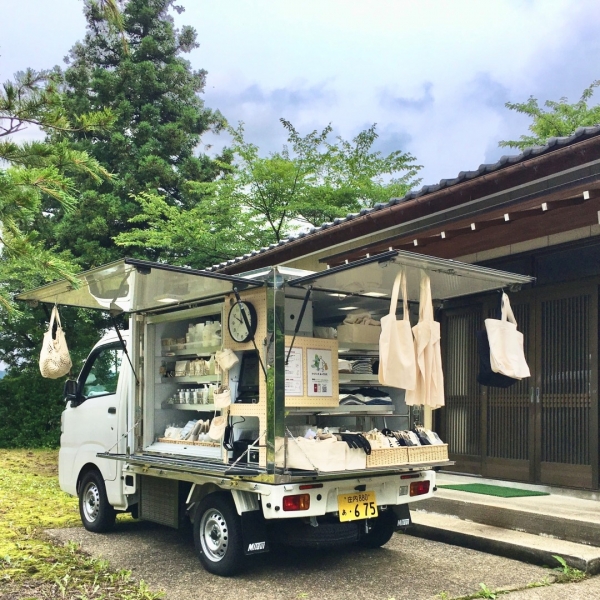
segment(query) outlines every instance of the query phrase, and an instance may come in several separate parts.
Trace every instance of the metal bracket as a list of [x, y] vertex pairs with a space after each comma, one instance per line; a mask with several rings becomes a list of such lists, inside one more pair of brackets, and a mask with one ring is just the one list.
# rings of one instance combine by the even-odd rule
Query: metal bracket
[[305, 310], [309, 300], [312, 290], [312, 286], [308, 286], [299, 315], [296, 323], [292, 340], [285, 361], [285, 365], [288, 365], [289, 358], [295, 342], [296, 337], [302, 322], [304, 316]]

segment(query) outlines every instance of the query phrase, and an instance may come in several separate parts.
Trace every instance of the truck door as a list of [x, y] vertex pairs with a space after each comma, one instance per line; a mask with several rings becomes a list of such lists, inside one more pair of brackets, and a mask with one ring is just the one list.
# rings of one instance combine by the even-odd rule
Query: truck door
[[123, 355], [121, 343], [111, 343], [97, 348], [90, 355], [78, 379], [79, 403], [66, 409], [63, 415], [63, 432], [61, 438], [61, 445], [59, 465], [61, 484], [76, 478], [81, 468], [89, 462], [98, 466], [105, 480], [115, 480], [117, 471], [117, 461], [97, 458], [96, 453], [110, 451], [115, 452], [119, 433], [118, 428], [120, 411], [126, 409], [122, 397], [123, 393], [117, 394], [117, 388]]

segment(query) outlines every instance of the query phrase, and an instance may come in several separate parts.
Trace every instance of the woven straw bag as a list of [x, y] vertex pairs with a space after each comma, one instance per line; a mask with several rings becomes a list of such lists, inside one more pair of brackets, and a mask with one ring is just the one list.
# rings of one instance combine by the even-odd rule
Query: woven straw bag
[[[55, 305], [52, 310], [49, 326], [44, 335], [40, 357], [39, 364], [41, 375], [45, 378], [56, 379], [65, 375], [70, 371], [72, 364], [61, 323], [57, 307]], [[52, 333], [55, 320], [57, 324], [56, 336], [54, 339]]]

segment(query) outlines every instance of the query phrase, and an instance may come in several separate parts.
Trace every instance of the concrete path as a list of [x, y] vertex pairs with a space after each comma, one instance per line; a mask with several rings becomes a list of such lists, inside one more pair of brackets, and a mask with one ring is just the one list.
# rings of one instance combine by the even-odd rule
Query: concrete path
[[[51, 537], [62, 542], [75, 541], [93, 556], [106, 558], [115, 568], [131, 569], [135, 577], [145, 580], [153, 589], [167, 590], [167, 598], [174, 600], [196, 600], [217, 598], [221, 600], [292, 599], [337, 600], [341, 598], [375, 600], [430, 600], [445, 591], [447, 598], [455, 598], [479, 591], [482, 582], [491, 589], [524, 587], [530, 583], [543, 580], [552, 574], [547, 569], [484, 553], [398, 534], [383, 548], [375, 551], [347, 548], [324, 552], [304, 551], [282, 551], [254, 558], [247, 572], [235, 578], [223, 579], [209, 574], [202, 569], [195, 555], [190, 537], [164, 527], [142, 522], [118, 522], [115, 531], [109, 534], [92, 534], [81, 528], [49, 530]], [[523, 598], [551, 598], [568, 596], [523, 596]], [[565, 593], [569, 586], [551, 585]], [[571, 598], [587, 598], [576, 594]], [[513, 600], [511, 594], [504, 596]]]
[[566, 584], [555, 584], [549, 587], [530, 589], [511, 593], [505, 596], [499, 596], [499, 600], [506, 598], [506, 600], [596, 600], [600, 599], [600, 578], [596, 577], [578, 583]]
[[492, 553], [542, 565], [557, 565], [554, 555], [562, 556], [569, 565], [591, 574], [600, 573], [600, 503], [596, 492], [568, 490], [510, 482], [485, 480], [473, 477], [439, 474], [437, 484], [489, 483], [506, 487], [518, 487], [546, 492], [551, 495], [508, 498], [503, 498], [438, 487], [433, 498], [411, 505], [414, 527], [411, 531], [415, 535], [434, 540]]

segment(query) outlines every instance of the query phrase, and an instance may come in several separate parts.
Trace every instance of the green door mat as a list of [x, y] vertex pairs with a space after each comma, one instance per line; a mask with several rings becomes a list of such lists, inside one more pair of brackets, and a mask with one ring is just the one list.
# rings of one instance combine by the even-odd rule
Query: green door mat
[[436, 487], [474, 493], [494, 496], [508, 498], [534, 496], [541, 496], [550, 495], [548, 493], [508, 487], [485, 484], [474, 483], [472, 484], [440, 485]]

